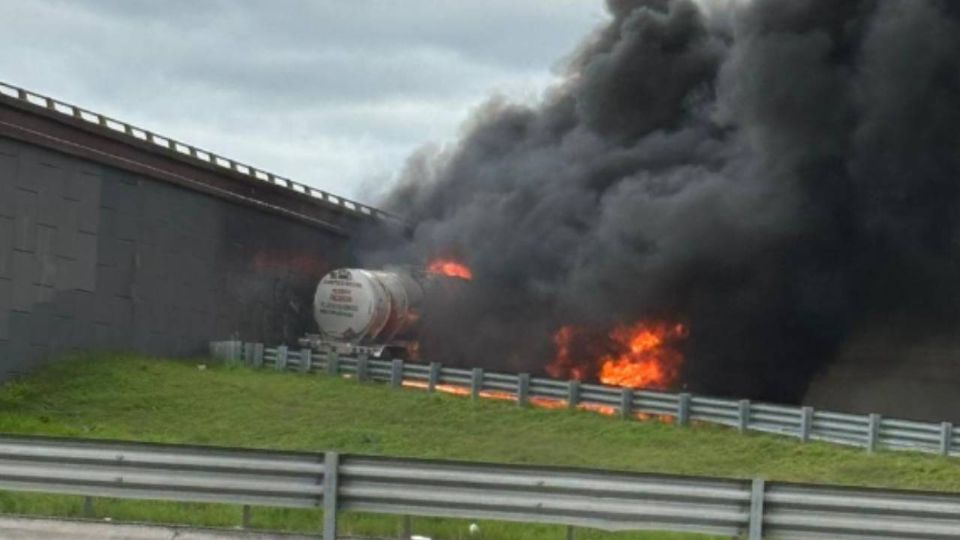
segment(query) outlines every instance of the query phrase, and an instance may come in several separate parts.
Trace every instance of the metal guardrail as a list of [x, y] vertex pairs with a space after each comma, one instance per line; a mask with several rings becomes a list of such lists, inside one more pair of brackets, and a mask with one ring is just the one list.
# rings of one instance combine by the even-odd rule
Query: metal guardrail
[[392, 514], [470, 518], [553, 524], [618, 531], [639, 530], [684, 531], [733, 536], [750, 530], [751, 481], [671, 476], [568, 469], [347, 456], [342, 459], [340, 471], [340, 494], [343, 509]]
[[55, 112], [90, 124], [111, 130], [115, 134], [124, 136], [137, 143], [147, 143], [159, 149], [173, 154], [182, 159], [191, 159], [206, 165], [228, 170], [254, 180], [261, 181], [284, 188], [319, 201], [334, 205], [359, 216], [399, 221], [398, 217], [368, 205], [335, 195], [240, 162], [222, 156], [215, 153], [153, 132], [65, 102], [0, 81], [0, 95], [15, 100], [24, 105]]
[[678, 425], [688, 425], [692, 420], [728, 426], [744, 432], [749, 430], [795, 437], [803, 441], [815, 440], [865, 448], [869, 453], [879, 449], [908, 450], [951, 456], [960, 456], [960, 431], [947, 421], [939, 424], [882, 417], [878, 414], [861, 415], [815, 410], [811, 407], [788, 406], [645, 390], [641, 390], [513, 374], [486, 372], [481, 369], [463, 369], [446, 367], [436, 363], [428, 364], [345, 357], [283, 347], [266, 347], [262, 344], [228, 341], [211, 343], [211, 353], [217, 358], [241, 361], [251, 366], [307, 372], [320, 372], [390, 383], [394, 388], [402, 385], [420, 387], [432, 392], [439, 386], [475, 397], [489, 397], [514, 400], [523, 405], [538, 402], [554, 406], [595, 409], [616, 413], [625, 418], [668, 417]]
[[322, 498], [322, 479], [324, 471], [323, 455], [303, 454], [195, 447], [10, 436], [0, 436], [0, 489], [15, 491], [32, 491], [134, 499], [147, 499], [307, 508], [316, 506]]
[[581, 469], [521, 466], [322, 453], [308, 453], [0, 435], [0, 489], [100, 497], [236, 504], [244, 505], [245, 522], [252, 506], [323, 508], [323, 539], [336, 539], [338, 511], [353, 511], [410, 516], [449, 517], [567, 525], [569, 538], [576, 526], [616, 531], [641, 530], [683, 531], [732, 536], [745, 535], [752, 540], [766, 537], [788, 539], [823, 538], [849, 539], [888, 538], [927, 540], [957, 538], [960, 533], [960, 495], [766, 482], [762, 480], [709, 478]]

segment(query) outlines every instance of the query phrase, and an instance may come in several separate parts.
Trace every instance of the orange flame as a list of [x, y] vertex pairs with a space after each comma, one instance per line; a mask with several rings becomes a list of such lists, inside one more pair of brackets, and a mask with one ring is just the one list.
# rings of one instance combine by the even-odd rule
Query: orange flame
[[677, 378], [680, 365], [683, 359], [681, 354], [667, 345], [668, 341], [685, 338], [687, 334], [686, 328], [681, 324], [672, 325], [662, 324], [649, 324], [640, 322], [632, 326], [619, 326], [610, 333], [610, 339], [626, 347], [626, 351], [616, 356], [605, 356], [600, 359], [601, 365], [599, 376], [600, 381], [607, 384], [635, 388], [650, 388], [663, 389], [669, 387]]
[[639, 388], [666, 389], [676, 382], [684, 356], [674, 347], [676, 342], [686, 337], [688, 332], [684, 325], [653, 322], [640, 322], [630, 325], [619, 325], [609, 332], [603, 345], [606, 350], [615, 351], [597, 355], [592, 358], [576, 358], [572, 352], [575, 339], [584, 339], [585, 331], [572, 326], [563, 326], [553, 336], [556, 352], [554, 359], [545, 369], [553, 377], [568, 377], [579, 380], [593, 375], [602, 383], [624, 387]]
[[439, 258], [430, 262], [427, 267], [427, 272], [436, 274], [468, 280], [472, 279], [472, 272], [469, 267], [459, 262], [452, 259], [447, 259]]

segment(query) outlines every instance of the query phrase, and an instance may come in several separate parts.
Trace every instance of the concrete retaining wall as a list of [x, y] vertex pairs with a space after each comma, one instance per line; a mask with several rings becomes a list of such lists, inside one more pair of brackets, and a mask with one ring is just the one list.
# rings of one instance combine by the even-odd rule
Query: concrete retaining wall
[[330, 267], [349, 263], [348, 237], [309, 224], [130, 172], [0, 136], [0, 379], [27, 371], [44, 359], [78, 348], [130, 350], [160, 355], [188, 355], [203, 352], [208, 341], [238, 334], [249, 341], [290, 342], [311, 327], [310, 303], [315, 282]]

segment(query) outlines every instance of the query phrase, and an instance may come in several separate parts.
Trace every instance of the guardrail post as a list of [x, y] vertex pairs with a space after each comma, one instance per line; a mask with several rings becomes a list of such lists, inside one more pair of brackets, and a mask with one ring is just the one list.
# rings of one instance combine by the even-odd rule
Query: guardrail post
[[620, 414], [622, 418], [626, 419], [630, 417], [633, 409], [633, 389], [624, 387], [621, 393]]
[[288, 352], [287, 346], [282, 345], [277, 348], [277, 354], [275, 366], [275, 370], [283, 370], [286, 368]]
[[750, 400], [744, 399], [739, 401], [738, 406], [738, 430], [741, 434], [746, 432], [748, 430], [750, 419]]
[[312, 369], [312, 350], [309, 348], [305, 348], [301, 350], [300, 363], [300, 368], [301, 372], [306, 373], [310, 373]]
[[580, 381], [574, 380], [568, 380], [568, 388], [567, 405], [569, 409], [576, 409], [579, 403], [580, 385]]
[[335, 452], [326, 452], [324, 458], [323, 491], [323, 529], [322, 540], [337, 540], [337, 512], [339, 455]]
[[758, 478], [752, 480], [751, 489], [750, 508], [748, 530], [748, 540], [762, 540], [763, 534], [764, 501], [765, 489], [765, 480]]
[[566, 540], [575, 540], [575, 529], [572, 525], [568, 525], [566, 529]]
[[678, 426], [685, 426], [689, 425], [690, 415], [690, 407], [692, 396], [688, 393], [682, 393], [678, 395], [678, 406], [676, 416]]
[[90, 496], [85, 496], [83, 500], [83, 505], [82, 512], [85, 517], [93, 517], [94, 515], [93, 502], [93, 498]]
[[333, 350], [328, 352], [326, 363], [326, 373], [331, 376], [337, 376], [339, 373], [339, 356], [337, 351]]
[[400, 387], [402, 384], [402, 378], [404, 363], [402, 359], [393, 359], [391, 365], [391, 373], [390, 386], [395, 389]]
[[881, 421], [881, 416], [876, 413], [871, 413], [868, 418], [868, 431], [867, 435], [866, 448], [869, 453], [872, 453], [876, 451], [879, 438], [880, 425]]
[[255, 368], [261, 368], [263, 364], [264, 351], [265, 347], [263, 343], [255, 343], [253, 345], [252, 366]]
[[362, 354], [358, 356], [356, 367], [356, 379], [359, 381], [363, 381], [367, 378], [368, 358], [367, 354]]
[[439, 382], [440, 375], [441, 369], [441, 364], [436, 362], [431, 362], [429, 365], [428, 383], [427, 390], [429, 392], [434, 392]]
[[252, 360], [254, 345], [253, 343], [243, 343], [242, 348], [242, 361], [243, 365], [247, 366], [252, 365]]
[[471, 399], [475, 399], [479, 398], [480, 392], [482, 388], [483, 380], [483, 368], [473, 368], [472, 372], [470, 393]]
[[518, 375], [517, 398], [518, 406], [524, 407], [528, 405], [529, 399], [530, 374], [523, 373]]
[[941, 427], [940, 455], [945, 456], [949, 456], [952, 444], [953, 430], [953, 425], [949, 422], [942, 422]]
[[805, 406], [800, 409], [800, 419], [799, 436], [801, 441], [805, 443], [809, 441], [812, 428], [813, 408], [809, 406]]
[[412, 520], [410, 515], [404, 515], [402, 520], [401, 527], [401, 539], [409, 539], [412, 534]]
[[251, 524], [251, 509], [250, 505], [244, 505], [242, 508], [242, 514], [241, 529], [249, 529]]

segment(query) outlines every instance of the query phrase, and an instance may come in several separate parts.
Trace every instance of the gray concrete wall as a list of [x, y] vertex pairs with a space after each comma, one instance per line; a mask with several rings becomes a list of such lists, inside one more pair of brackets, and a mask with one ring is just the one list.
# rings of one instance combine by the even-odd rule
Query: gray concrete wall
[[73, 349], [130, 350], [160, 355], [188, 355], [203, 352], [207, 341], [237, 335], [248, 341], [292, 341], [311, 327], [310, 305], [314, 283], [328, 269], [348, 262], [348, 239], [302, 222], [14, 140], [0, 137], [0, 379], [28, 371], [40, 362]]

